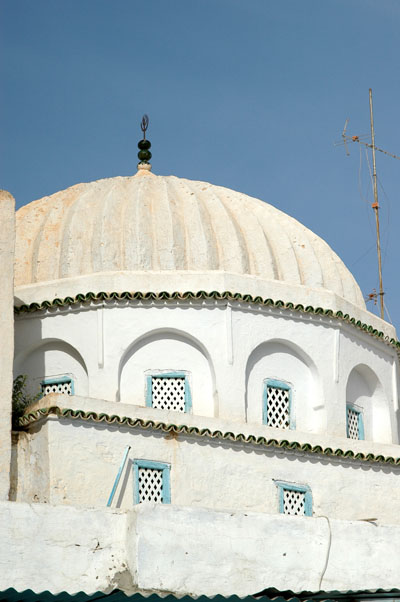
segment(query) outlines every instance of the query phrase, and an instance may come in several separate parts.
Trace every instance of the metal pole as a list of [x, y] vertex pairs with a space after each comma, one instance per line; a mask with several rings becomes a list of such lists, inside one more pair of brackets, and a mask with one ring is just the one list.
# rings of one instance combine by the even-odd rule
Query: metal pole
[[125, 464], [129, 450], [130, 450], [130, 446], [127, 446], [126, 450], [117, 475], [111, 492], [107, 503], [107, 507], [110, 507], [117, 487], [122, 473], [123, 468]]
[[380, 239], [379, 216], [378, 211], [379, 211], [376, 169], [375, 146], [374, 124], [373, 119], [372, 93], [372, 89], [369, 89], [370, 120], [371, 126], [372, 155], [373, 159], [373, 178], [374, 200], [372, 207], [374, 209], [376, 222], [377, 248], [378, 259], [379, 281], [380, 311], [380, 317], [384, 320], [384, 307], [383, 294], [384, 296], [382, 277], [382, 269], [381, 252]]

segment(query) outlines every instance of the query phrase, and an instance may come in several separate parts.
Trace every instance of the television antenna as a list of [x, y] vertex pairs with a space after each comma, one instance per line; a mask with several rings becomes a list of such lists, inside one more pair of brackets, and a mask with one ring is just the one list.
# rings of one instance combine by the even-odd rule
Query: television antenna
[[379, 285], [379, 293], [374, 293], [367, 297], [372, 298], [379, 295], [380, 303], [380, 317], [384, 320], [384, 294], [382, 276], [382, 264], [380, 238], [379, 208], [377, 182], [376, 159], [376, 151], [381, 152], [393, 158], [400, 160], [400, 156], [394, 154], [375, 146], [375, 135], [373, 115], [372, 90], [370, 87], [369, 92], [369, 96], [371, 139], [371, 143], [365, 141], [369, 136], [365, 134], [349, 136], [347, 130], [349, 119], [346, 119], [342, 134], [342, 140], [333, 144], [336, 146], [344, 145], [346, 152], [346, 156], [350, 155], [348, 144], [357, 143], [366, 147], [372, 149], [373, 169], [372, 177], [373, 181], [373, 185], [374, 201], [371, 206], [375, 213], [376, 231], [376, 238], [378, 261]]

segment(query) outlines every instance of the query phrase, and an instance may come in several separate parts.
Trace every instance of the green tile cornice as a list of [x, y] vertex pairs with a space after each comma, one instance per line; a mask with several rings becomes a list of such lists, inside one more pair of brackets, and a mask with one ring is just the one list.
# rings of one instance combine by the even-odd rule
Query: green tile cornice
[[96, 424], [101, 423], [132, 429], [156, 431], [176, 436], [181, 435], [197, 438], [237, 443], [264, 448], [280, 449], [312, 455], [321, 455], [328, 457], [380, 464], [400, 466], [400, 457], [396, 458], [379, 454], [356, 452], [339, 448], [326, 447], [293, 441], [273, 439], [268, 439], [262, 436], [246, 435], [241, 433], [225, 432], [181, 424], [177, 425], [151, 420], [99, 413], [92, 411], [75, 410], [68, 408], [61, 408], [57, 406], [46, 407], [24, 414], [19, 420], [19, 424], [22, 428], [26, 428], [35, 423], [52, 416], [60, 419], [79, 420]]
[[280, 300], [275, 301], [269, 297], [265, 299], [259, 296], [253, 296], [249, 294], [232, 293], [228, 291], [221, 292], [215, 291], [208, 292], [204, 291], [193, 292], [189, 291], [183, 293], [177, 292], [171, 293], [164, 291], [158, 293], [150, 292], [132, 292], [126, 291], [121, 293], [115, 292], [106, 292], [78, 294], [74, 297], [56, 298], [51, 301], [46, 300], [40, 303], [23, 304], [14, 308], [16, 315], [59, 308], [76, 306], [99, 302], [132, 301], [148, 301], [152, 302], [169, 301], [200, 301], [207, 300], [237, 302], [260, 306], [294, 311], [337, 319], [367, 333], [377, 339], [382, 341], [398, 350], [400, 349], [400, 342], [393, 338], [389, 337], [374, 327], [352, 317], [349, 314], [320, 307], [306, 306]]

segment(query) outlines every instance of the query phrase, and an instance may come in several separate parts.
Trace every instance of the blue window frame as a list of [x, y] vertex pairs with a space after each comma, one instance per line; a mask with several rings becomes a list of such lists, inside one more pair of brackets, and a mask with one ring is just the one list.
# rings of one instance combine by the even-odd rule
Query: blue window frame
[[263, 424], [277, 428], [288, 429], [295, 429], [295, 422], [293, 409], [292, 390], [291, 385], [283, 381], [272, 379], [267, 379], [264, 381], [263, 396], [263, 407], [262, 416]]
[[146, 380], [146, 406], [161, 409], [190, 413], [192, 406], [192, 400], [188, 376], [186, 372], [180, 371], [163, 373], [157, 372], [147, 375]]
[[74, 395], [74, 383], [73, 379], [69, 376], [59, 376], [61, 377], [48, 378], [41, 381], [41, 388], [42, 396], [52, 393], [63, 393], [69, 395]]
[[310, 487], [306, 485], [301, 485], [280, 481], [276, 481], [275, 483], [278, 489], [279, 511], [282, 514], [302, 516], [312, 516], [312, 495]]
[[351, 404], [346, 404], [346, 429], [347, 437], [353, 439], [364, 440], [364, 427], [362, 410]]
[[170, 464], [142, 459], [135, 459], [133, 463], [134, 487], [134, 503], [139, 504], [147, 501], [167, 504], [171, 503], [170, 480]]

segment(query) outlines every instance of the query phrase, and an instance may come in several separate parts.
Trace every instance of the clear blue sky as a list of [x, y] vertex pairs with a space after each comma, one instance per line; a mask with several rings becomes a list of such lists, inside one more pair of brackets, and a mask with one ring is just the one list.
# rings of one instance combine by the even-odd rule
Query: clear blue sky
[[[1, 136], [0, 186], [12, 192], [19, 206], [79, 182], [135, 173], [139, 122], [143, 112], [149, 113], [154, 172], [208, 181], [254, 195], [291, 214], [328, 241], [352, 271], [366, 295], [378, 286], [374, 220], [371, 204], [372, 190], [366, 157], [354, 143], [349, 158], [341, 147], [333, 147], [348, 116], [350, 134], [369, 134], [368, 88], [373, 88], [376, 144], [400, 156], [400, 1], [391, 0], [0, 0]], [[377, 155], [380, 190], [385, 299], [393, 322], [400, 327], [400, 286], [397, 268], [400, 256], [400, 161]]]

